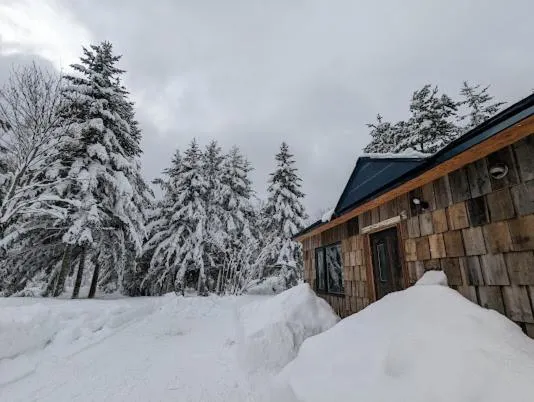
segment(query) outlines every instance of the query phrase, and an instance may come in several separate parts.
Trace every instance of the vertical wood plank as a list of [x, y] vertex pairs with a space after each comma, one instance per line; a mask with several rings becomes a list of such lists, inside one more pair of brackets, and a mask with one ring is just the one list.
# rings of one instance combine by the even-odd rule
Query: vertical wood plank
[[421, 237], [423, 238], [419, 238], [415, 239], [416, 247], [416, 252], [417, 260], [427, 260], [431, 258], [430, 253], [430, 249], [428, 239], [427, 237]]
[[436, 235], [431, 235], [428, 237], [431, 257], [433, 259], [445, 258], [446, 257], [446, 253], [444, 240], [442, 234], [434, 234]]
[[513, 146], [519, 170], [522, 181], [534, 180], [534, 136], [530, 135], [514, 144]]
[[451, 203], [452, 198], [450, 192], [449, 179], [447, 175], [446, 175], [438, 179], [433, 182], [436, 201], [436, 208], [440, 209], [448, 207]]
[[464, 243], [465, 253], [469, 256], [485, 254], [486, 252], [486, 248], [483, 233], [481, 227], [473, 227], [471, 228], [463, 229], [462, 234]]
[[407, 219], [407, 224], [408, 236], [409, 238], [413, 238], [420, 237], [420, 228], [418, 215]]
[[472, 197], [479, 197], [488, 193], [491, 192], [491, 184], [486, 161], [485, 159], [481, 159], [466, 166], [468, 180]]
[[512, 249], [515, 251], [530, 250], [534, 250], [534, 215], [527, 215], [514, 220], [507, 221], [509, 228], [511, 237]]
[[448, 219], [446, 209], [439, 209], [432, 212], [432, 218], [434, 230], [435, 233], [442, 233], [448, 230]]
[[513, 202], [508, 188], [504, 188], [493, 192], [487, 195], [487, 203], [490, 215], [490, 218], [492, 222], [514, 218], [515, 212]]
[[495, 310], [504, 315], [505, 315], [504, 301], [502, 296], [501, 287], [497, 286], [483, 286], [478, 288], [479, 302], [481, 306], [490, 309]]
[[449, 285], [455, 286], [459, 286], [463, 285], [460, 263], [458, 258], [445, 258], [441, 260], [441, 266], [443, 270], [447, 277], [447, 281]]
[[404, 211], [409, 217], [410, 211], [410, 203], [408, 195], [408, 193], [406, 193], [396, 198], [398, 199], [397, 200], [397, 205], [398, 213], [400, 214]]
[[426, 211], [432, 211], [436, 209], [436, 201], [434, 191], [433, 183], [428, 183], [422, 187], [422, 194], [423, 200], [427, 202], [429, 206]]
[[462, 229], [469, 226], [469, 222], [467, 214], [466, 206], [465, 202], [459, 202], [461, 203], [454, 204], [449, 207], [448, 208], [449, 224], [449, 228], [452, 230]]
[[419, 215], [420, 231], [420, 235], [422, 236], [426, 236], [432, 234], [434, 231], [433, 225], [432, 214], [431, 212], [427, 212]]
[[482, 197], [473, 198], [466, 201], [467, 205], [468, 214], [469, 220], [471, 226], [478, 226], [483, 225], [489, 222], [489, 216], [487, 207], [485, 197], [481, 196]]
[[417, 253], [416, 240], [414, 239], [406, 239], [405, 242], [405, 257], [406, 261], [417, 261]]
[[471, 256], [467, 257], [460, 258], [460, 263], [463, 269], [466, 274], [466, 281], [468, 285], [480, 286], [484, 285], [484, 281], [480, 261], [478, 256]]
[[504, 259], [503, 254], [487, 254], [480, 256], [480, 261], [482, 270], [482, 274], [484, 279], [484, 283], [488, 285], [509, 285], [510, 283]]
[[443, 233], [443, 235], [447, 257], [459, 257], [465, 255], [462, 238], [462, 234], [460, 230], [456, 230], [454, 231], [450, 231]]
[[534, 323], [534, 317], [532, 311], [532, 309], [526, 287], [520, 286], [504, 286], [502, 289], [506, 315], [514, 321]]
[[466, 171], [463, 167], [455, 171], [454, 171], [449, 174], [449, 179], [450, 187], [452, 198], [453, 203], [457, 203], [471, 198], [469, 183], [467, 177]]
[[534, 253], [530, 251], [525, 251], [523, 252], [516, 252], [506, 253], [504, 256], [507, 267], [510, 280], [513, 285], [534, 285]]
[[485, 241], [487, 248], [490, 253], [494, 254], [511, 251], [512, 247], [512, 242], [507, 222], [502, 222], [502, 221], [483, 226], [483, 230]]
[[376, 207], [371, 210], [371, 212], [372, 224], [376, 224], [380, 222], [380, 218], [379, 207]]
[[[510, 189], [513, 201], [517, 212], [519, 216], [527, 215], [534, 213], [534, 180], [532, 180], [515, 186]], [[534, 154], [532, 159], [534, 160]]]

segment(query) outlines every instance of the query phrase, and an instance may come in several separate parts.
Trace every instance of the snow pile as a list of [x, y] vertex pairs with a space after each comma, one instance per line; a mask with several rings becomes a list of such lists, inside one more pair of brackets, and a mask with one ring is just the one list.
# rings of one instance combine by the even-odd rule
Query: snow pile
[[0, 386], [18, 380], [35, 371], [37, 367], [46, 363], [50, 355], [61, 356], [72, 354], [104, 339], [123, 326], [149, 314], [160, 305], [161, 301], [153, 299], [148, 303], [137, 303], [119, 299], [104, 309], [100, 301], [71, 301], [67, 303], [56, 300], [41, 299], [36, 303], [31, 299], [12, 298], [2, 300], [0, 311]]
[[249, 370], [254, 371], [263, 369], [269, 371], [276, 371], [281, 369], [296, 356], [301, 345], [305, 339], [327, 330], [337, 323], [339, 319], [328, 304], [322, 299], [316, 296], [308, 284], [301, 284], [271, 298], [254, 302], [242, 307], [239, 312], [239, 316], [242, 328], [242, 359]]
[[[534, 342], [521, 332], [520, 328], [503, 316], [493, 311], [484, 309], [472, 303], [450, 288], [430, 285], [413, 287], [387, 296], [358, 313], [344, 320], [328, 331], [305, 341], [296, 359], [284, 368], [278, 378], [284, 384], [289, 386], [300, 401], [408, 401], [413, 402], [444, 401], [464, 402], [473, 401], [496, 402], [506, 401], [532, 401], [534, 393]], [[429, 277], [438, 275], [429, 273], [423, 283], [431, 281]]]
[[264, 279], [256, 280], [252, 281], [246, 288], [246, 293], [250, 295], [274, 295], [282, 292], [286, 289], [286, 285], [285, 280], [282, 276], [271, 276]]
[[428, 271], [417, 281], [415, 285], [418, 286], [437, 285], [444, 286], [448, 286], [447, 277], [443, 271], [438, 271], [432, 270], [434, 271]]

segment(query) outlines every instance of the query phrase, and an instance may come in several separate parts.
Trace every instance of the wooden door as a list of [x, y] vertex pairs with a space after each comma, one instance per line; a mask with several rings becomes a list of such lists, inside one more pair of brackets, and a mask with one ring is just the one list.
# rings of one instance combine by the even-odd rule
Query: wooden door
[[389, 293], [403, 289], [402, 267], [399, 254], [398, 245], [397, 228], [391, 228], [386, 230], [371, 234], [370, 238], [373, 266], [374, 280], [377, 300], [381, 298]]

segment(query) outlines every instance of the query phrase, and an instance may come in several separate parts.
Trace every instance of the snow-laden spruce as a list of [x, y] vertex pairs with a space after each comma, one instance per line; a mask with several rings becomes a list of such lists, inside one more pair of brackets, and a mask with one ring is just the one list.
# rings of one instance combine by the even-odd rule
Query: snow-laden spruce
[[477, 126], [496, 114], [505, 103], [506, 102], [496, 102], [492, 103], [493, 97], [488, 92], [489, 86], [481, 88], [481, 85], [471, 85], [466, 81], [464, 81], [460, 93], [463, 99], [459, 104], [461, 106], [465, 106], [467, 109], [465, 114], [460, 117], [460, 121], [468, 120], [467, 121], [463, 130], [469, 130]]
[[250, 281], [260, 276], [263, 261], [256, 222], [259, 217], [251, 202], [253, 193], [249, 176], [251, 166], [235, 146], [228, 154], [223, 154], [217, 143], [212, 140], [203, 153], [194, 140], [183, 156], [177, 151], [174, 156], [170, 167], [164, 171], [164, 177], [155, 181], [162, 187], [164, 193], [148, 224], [149, 238], [145, 246], [143, 266], [147, 266], [143, 287], [151, 294], [160, 294], [171, 291], [182, 291], [186, 288], [194, 288], [200, 295], [209, 292], [238, 294], [242, 292]]
[[166, 183], [167, 190], [164, 199], [161, 204], [159, 217], [150, 226], [152, 236], [145, 246], [145, 251], [152, 254], [149, 268], [145, 283], [155, 283], [156, 287], [155, 291], [161, 292], [164, 285], [166, 289], [183, 290], [187, 281], [186, 274], [193, 273], [197, 280], [196, 288], [199, 294], [205, 294], [207, 290], [207, 281], [206, 270], [211, 264], [210, 256], [205, 253], [206, 247], [214, 241], [207, 229], [208, 225], [208, 220], [206, 200], [209, 184], [203, 172], [202, 153], [196, 141], [194, 140], [181, 158], [178, 154], [173, 160], [172, 175]]
[[456, 138], [462, 133], [479, 125], [497, 113], [505, 102], [493, 102], [493, 97], [488, 94], [489, 86], [483, 88], [479, 85], [470, 85], [465, 81], [460, 91], [461, 101], [455, 101], [445, 94], [438, 95], [438, 86], [433, 87], [429, 84], [414, 92], [410, 105], [410, 118], [406, 121], [400, 121], [393, 124], [384, 120], [379, 113], [376, 123], [366, 124], [370, 129], [371, 142], [363, 149], [367, 153], [399, 153], [411, 149], [426, 153], [433, 153], [442, 148]]
[[132, 104], [128, 99], [128, 93], [119, 80], [124, 71], [116, 66], [121, 56], [114, 55], [111, 43], [104, 42], [83, 49], [84, 54], [80, 63], [71, 65], [76, 74], [66, 75], [63, 93], [67, 103], [64, 112], [71, 124], [66, 131], [67, 136], [61, 147], [61, 158], [54, 167], [66, 181], [56, 187], [58, 196], [76, 202], [77, 206], [70, 209], [68, 218], [62, 223], [66, 229], [62, 239], [65, 245], [63, 262], [50, 278], [48, 290], [55, 295], [61, 293], [70, 265], [75, 260], [71, 254], [77, 252], [79, 265], [73, 297], [76, 297], [82, 280], [85, 260], [89, 257], [94, 267], [89, 297], [94, 295], [99, 282], [116, 287], [122, 290], [126, 273], [134, 269], [135, 256], [140, 255], [144, 238], [144, 209], [149, 201], [149, 190], [141, 177], [138, 159], [140, 152], [140, 132], [134, 117]]
[[302, 266], [301, 246], [291, 238], [305, 226], [307, 216], [302, 201], [304, 195], [300, 189], [301, 185], [301, 180], [297, 173], [293, 156], [289, 151], [288, 145], [284, 142], [275, 158], [277, 165], [276, 169], [271, 175], [268, 188], [268, 199], [264, 209], [264, 229], [269, 258], [267, 262], [268, 269], [278, 273], [284, 281], [286, 287], [293, 286], [301, 276]]

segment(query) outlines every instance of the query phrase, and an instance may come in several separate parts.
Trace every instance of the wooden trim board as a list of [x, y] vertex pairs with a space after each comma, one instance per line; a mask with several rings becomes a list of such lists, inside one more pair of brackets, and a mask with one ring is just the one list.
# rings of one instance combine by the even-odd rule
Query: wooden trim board
[[331, 221], [297, 237], [296, 240], [300, 241], [346, 222], [359, 215], [399, 196], [431, 182], [456, 170], [470, 163], [487, 156], [496, 151], [512, 144], [533, 133], [534, 133], [534, 116], [531, 116], [504, 130], [487, 140], [475, 145], [452, 158], [424, 172], [420, 175], [414, 178], [364, 204], [363, 204]]

